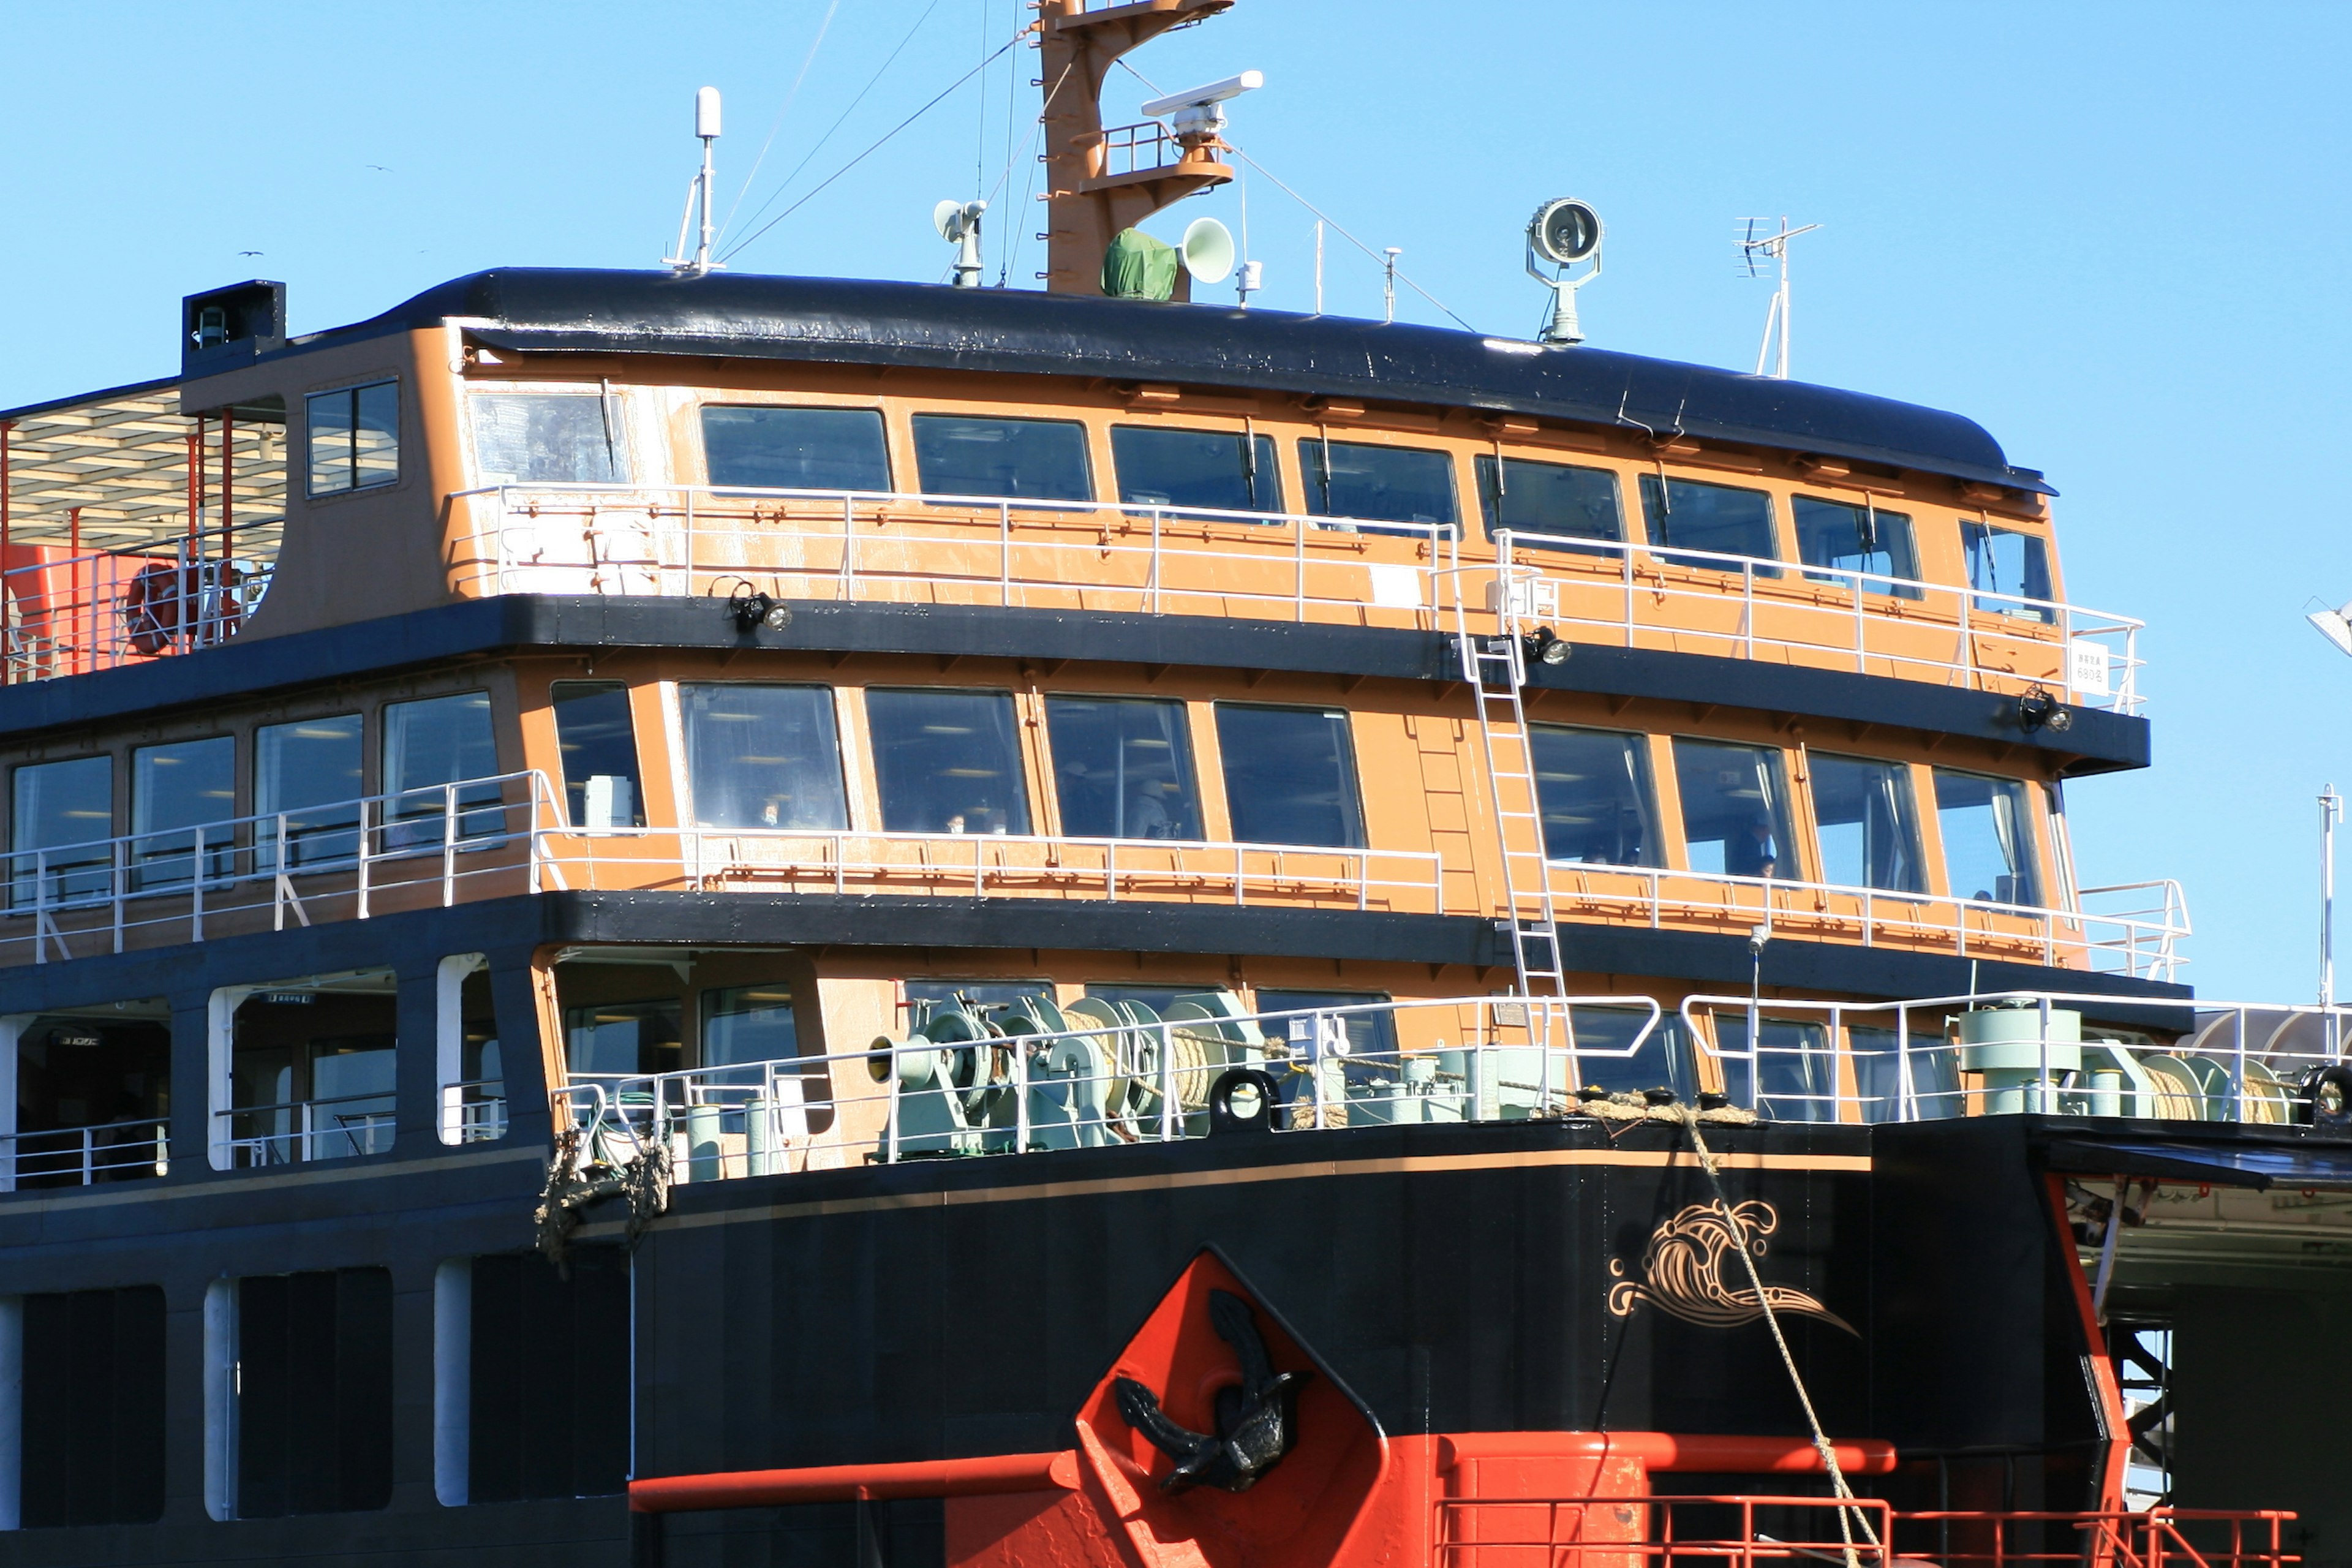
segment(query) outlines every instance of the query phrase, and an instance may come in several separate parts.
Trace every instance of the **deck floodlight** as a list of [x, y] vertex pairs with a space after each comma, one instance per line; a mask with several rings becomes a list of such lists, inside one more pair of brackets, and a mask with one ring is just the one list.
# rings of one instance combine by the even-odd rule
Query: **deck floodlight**
[[2042, 686], [2036, 684], [2019, 699], [2018, 716], [2021, 729], [2030, 733], [2045, 728], [2053, 733], [2062, 733], [2071, 728], [2072, 714]]
[[1537, 627], [1525, 637], [1526, 654], [1529, 662], [1556, 668], [1567, 662], [1572, 651], [1571, 645], [1558, 636], [1549, 626]]
[[748, 584], [740, 584], [729, 601], [729, 608], [740, 631], [750, 632], [762, 626], [772, 630], [782, 630], [792, 623], [793, 613], [789, 605], [764, 593], [754, 590]]
[[[1553, 291], [1552, 310], [1538, 339], [1549, 345], [1571, 346], [1583, 341], [1575, 303], [1576, 291], [1600, 275], [1604, 227], [1594, 207], [1575, 198], [1555, 198], [1540, 205], [1526, 229], [1527, 272]], [[1586, 271], [1571, 276], [1570, 268], [1586, 264]]]
[[2324, 608], [2308, 613], [2306, 618], [2324, 637], [2340, 651], [2352, 657], [2352, 602], [2337, 608]]

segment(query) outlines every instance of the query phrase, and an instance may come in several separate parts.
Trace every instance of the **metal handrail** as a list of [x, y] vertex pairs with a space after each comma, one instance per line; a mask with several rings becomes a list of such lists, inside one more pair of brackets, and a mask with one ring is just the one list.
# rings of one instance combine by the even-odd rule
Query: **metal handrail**
[[[329, 1156], [321, 1155], [313, 1145], [317, 1140], [341, 1138], [352, 1144], [348, 1155], [367, 1155], [389, 1151], [389, 1139], [378, 1149], [378, 1131], [394, 1128], [397, 1112], [392, 1110], [363, 1111], [346, 1116], [330, 1110], [341, 1105], [381, 1104], [394, 1098], [393, 1089], [370, 1092], [215, 1110], [215, 1150], [233, 1165], [239, 1152], [262, 1155], [256, 1164], [303, 1163]], [[235, 1118], [266, 1116], [286, 1112], [294, 1125], [286, 1131], [235, 1135]], [[317, 1123], [320, 1110], [328, 1109], [341, 1125], [321, 1128]]]
[[[158, 1176], [168, 1173], [168, 1118], [143, 1117], [87, 1126], [0, 1132], [0, 1191], [12, 1190], [18, 1181], [66, 1175], [77, 1177], [77, 1184], [88, 1185], [114, 1172], [139, 1172]], [[27, 1148], [27, 1144], [54, 1140], [67, 1146], [56, 1150]], [[108, 1136], [135, 1134], [135, 1139]]]

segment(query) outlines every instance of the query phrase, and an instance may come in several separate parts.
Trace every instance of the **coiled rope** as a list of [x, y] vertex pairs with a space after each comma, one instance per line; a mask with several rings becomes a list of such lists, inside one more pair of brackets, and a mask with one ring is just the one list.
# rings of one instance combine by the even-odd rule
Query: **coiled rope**
[[1853, 1529], [1858, 1523], [1877, 1561], [1885, 1561], [1885, 1551], [1843, 1472], [1832, 1444], [1820, 1422], [1804, 1381], [1780, 1325], [1757, 1266], [1748, 1233], [1725, 1193], [1716, 1157], [1705, 1142], [1696, 1109], [1685, 1106], [1680, 1119], [1686, 1126], [1718, 1207], [1732, 1233], [1764, 1321], [1778, 1349], [1811, 1433], [1811, 1438], [1841, 1504], [1837, 1510], [1846, 1568], [1861, 1568]]

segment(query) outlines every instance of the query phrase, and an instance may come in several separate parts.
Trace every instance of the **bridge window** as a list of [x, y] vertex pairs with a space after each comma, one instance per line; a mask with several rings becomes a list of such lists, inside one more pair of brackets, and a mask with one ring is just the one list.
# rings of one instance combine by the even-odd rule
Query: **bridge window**
[[[1847, 1032], [1864, 1121], [1874, 1122], [1895, 1121], [1903, 1114], [1901, 1097], [1904, 1060], [1897, 1031], [1890, 1027], [1850, 1026]], [[1921, 1034], [1916, 1015], [1909, 1037], [1909, 1081], [1917, 1118], [1927, 1120], [1958, 1117], [1965, 1112], [1957, 1056], [1940, 1033]]]
[[866, 697], [885, 831], [920, 834], [1027, 834], [1031, 831], [1027, 793], [1013, 698], [1004, 692], [937, 689], [873, 689]]
[[554, 682], [550, 689], [569, 818], [573, 826], [586, 830], [644, 826], [645, 817], [628, 689], [619, 682]]
[[1927, 891], [1909, 768], [1898, 763], [1814, 753], [1809, 763], [1823, 880], [1840, 886], [1906, 893]]
[[1649, 1018], [1646, 1009], [1578, 1006], [1569, 1010], [1570, 1038], [1578, 1054], [1575, 1075], [1580, 1087], [1597, 1087], [1615, 1092], [1637, 1092], [1664, 1086], [1688, 1099], [1696, 1087], [1696, 1079], [1680, 1030], [1671, 1016], [1662, 1017], [1637, 1051], [1629, 1049]]
[[1201, 508], [1227, 511], [1281, 512], [1281, 488], [1273, 437], [1232, 432], [1119, 425], [1110, 432], [1121, 501], [1138, 505]]
[[1047, 698], [1048, 730], [1063, 833], [1084, 837], [1197, 840], [1202, 837], [1186, 706], [1181, 702], [1055, 696]]
[[1346, 519], [1455, 526], [1459, 517], [1452, 454], [1444, 451], [1302, 437], [1298, 445], [1307, 493], [1307, 510], [1313, 515]]
[[215, 1104], [215, 1164], [234, 1169], [389, 1152], [394, 1137], [397, 1005], [394, 973], [379, 969], [226, 990], [216, 994], [215, 1016], [226, 1015], [226, 1038], [215, 1040], [215, 1066], [229, 1094], [227, 1105]]
[[478, 691], [386, 705], [383, 710], [383, 785], [392, 795], [383, 838], [387, 847], [441, 844], [445, 814], [454, 811], [457, 837], [467, 840], [498, 837], [504, 829], [499, 784], [477, 783], [453, 791], [443, 786], [494, 778], [499, 771], [489, 694]]
[[1687, 868], [1696, 872], [1752, 878], [1795, 875], [1799, 867], [1789, 850], [1791, 836], [1783, 757], [1776, 749], [1676, 737], [1674, 743]]
[[[1640, 482], [1649, 543], [1669, 549], [1769, 561], [1780, 558], [1771, 498], [1766, 491], [1643, 474]], [[1724, 561], [1683, 562], [1713, 569], [1738, 569], [1736, 563]], [[1757, 570], [1758, 577], [1778, 577], [1778, 570]]]
[[708, 481], [717, 487], [871, 492], [886, 492], [891, 488], [882, 413], [877, 409], [756, 406], [704, 406], [700, 415]]
[[1348, 715], [1342, 710], [1219, 703], [1215, 710], [1223, 770], [1234, 838], [1244, 843], [1361, 848], [1365, 842], [1360, 795]]
[[[1622, 542], [1625, 537], [1617, 476], [1610, 470], [1483, 455], [1476, 458], [1478, 484], [1488, 535], [1505, 530], [1562, 538]], [[1541, 546], [1592, 554], [1618, 553], [1577, 546], [1545, 544]]]
[[1938, 769], [1935, 773], [1937, 821], [1942, 839], [1948, 892], [1955, 898], [2040, 908], [2042, 899], [2036, 858], [2028, 786], [2021, 781]]
[[1529, 731], [1547, 858], [1553, 861], [1604, 865], [1654, 867], [1660, 866], [1654, 793], [1645, 736], [1637, 734], [1532, 724]]
[[166, 1172], [171, 1038], [169, 1008], [162, 1000], [135, 1000], [34, 1016], [0, 1026], [0, 1040], [12, 1040], [13, 1079], [0, 1084], [0, 1095], [13, 1096], [13, 1103], [0, 1106], [0, 1134], [11, 1131], [8, 1114], [13, 1110], [13, 1137], [0, 1136], [0, 1188], [46, 1188], [152, 1177]]
[[[1863, 591], [1911, 599], [1922, 598], [1923, 591], [1916, 583], [1919, 571], [1911, 518], [1905, 514], [1798, 495], [1792, 502], [1801, 558], [1807, 565], [1865, 575]], [[1815, 572], [1806, 575], [1815, 581], [1833, 580]], [[1889, 583], [1877, 578], [1913, 580]]]
[[359, 800], [363, 795], [361, 717], [353, 713], [261, 727], [256, 731], [256, 812], [262, 819], [255, 826], [257, 862], [262, 869], [275, 868], [281, 835], [288, 850], [288, 869], [354, 858], [358, 849]]
[[477, 392], [468, 399], [478, 481], [484, 484], [589, 483], [625, 482], [629, 477], [628, 457], [611, 397], [600, 388], [584, 387], [561, 392]]
[[696, 824], [704, 826], [837, 832], [846, 826], [845, 799], [832, 690], [824, 687], [745, 683], [684, 685], [679, 689]]
[[700, 994], [701, 1066], [783, 1061], [799, 1056], [793, 992], [787, 984], [773, 983], [706, 990]]
[[455, 1289], [436, 1280], [442, 1315], [457, 1321], [436, 1322], [436, 1337], [464, 1347], [464, 1494], [441, 1500], [476, 1504], [616, 1495], [625, 1490], [630, 1447], [629, 1274], [627, 1258], [619, 1248], [590, 1246], [572, 1248], [562, 1273], [535, 1254], [486, 1256], [456, 1265]]
[[[187, 887], [194, 877], [195, 826], [223, 824], [235, 817], [235, 740], [223, 736], [134, 749], [132, 756], [131, 884], [133, 890], [147, 891]], [[208, 880], [230, 875], [233, 828], [216, 827], [205, 835], [205, 876]]]
[[1754, 1062], [1748, 1060], [1748, 1018], [1744, 1012], [1724, 1008], [1714, 1015], [1728, 1095], [1734, 1103], [1748, 1107], [1769, 1119], [1784, 1121], [1837, 1121], [1837, 1058], [1825, 1026], [1818, 1022], [1760, 1018]]
[[112, 758], [100, 756], [19, 766], [14, 773], [11, 898], [16, 907], [107, 896], [111, 887], [111, 849], [106, 842], [113, 829]]
[[309, 456], [309, 493], [316, 498], [394, 483], [398, 478], [399, 390], [397, 381], [385, 381], [309, 395], [306, 402]]
[[[572, 1073], [626, 1076], [676, 1071], [683, 1066], [682, 1004], [673, 995], [567, 1005], [564, 1009], [568, 1063]], [[598, 989], [646, 989], [646, 976], [635, 966], [623, 966], [621, 973], [625, 984], [616, 987], [609, 984]], [[597, 977], [565, 975], [573, 982], [565, 991], [595, 984]]]
[[0, 1332], [16, 1341], [0, 1349], [21, 1371], [21, 1384], [0, 1384], [0, 1420], [8, 1420], [16, 1450], [15, 1494], [0, 1500], [0, 1518], [13, 1510], [16, 1526], [26, 1529], [148, 1522], [161, 1518], [164, 1501], [166, 1306], [160, 1288], [142, 1287], [26, 1295], [15, 1302], [0, 1302]]
[[388, 1270], [373, 1267], [239, 1279], [236, 1294], [234, 1386], [236, 1517], [249, 1519], [383, 1509], [390, 1500], [393, 1479], [394, 1368], [392, 1280]]
[[2057, 612], [2046, 604], [2019, 604], [2016, 598], [2047, 601], [2053, 597], [2047, 544], [2039, 535], [1997, 527], [1972, 518], [1962, 522], [1970, 587], [1979, 593], [1971, 603], [1974, 610], [2053, 623]]
[[1093, 497], [1085, 426], [1076, 422], [923, 414], [913, 416], [912, 428], [921, 487], [928, 494], [1087, 502]]

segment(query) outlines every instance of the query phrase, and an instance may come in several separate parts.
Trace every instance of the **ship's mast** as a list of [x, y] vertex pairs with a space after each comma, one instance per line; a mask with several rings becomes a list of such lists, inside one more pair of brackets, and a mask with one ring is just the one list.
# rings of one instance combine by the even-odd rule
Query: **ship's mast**
[[[1107, 6], [1084, 0], [1038, 0], [1044, 153], [1047, 175], [1047, 288], [1049, 292], [1099, 295], [1104, 258], [1112, 237], [1186, 195], [1233, 180], [1235, 172], [1216, 155], [1229, 149], [1211, 128], [1168, 131], [1156, 123], [1104, 130], [1099, 99], [1108, 70], [1120, 57], [1167, 31], [1226, 10], [1234, 0], [1144, 0]], [[1189, 279], [1180, 273], [1175, 298], [1187, 298]]]

